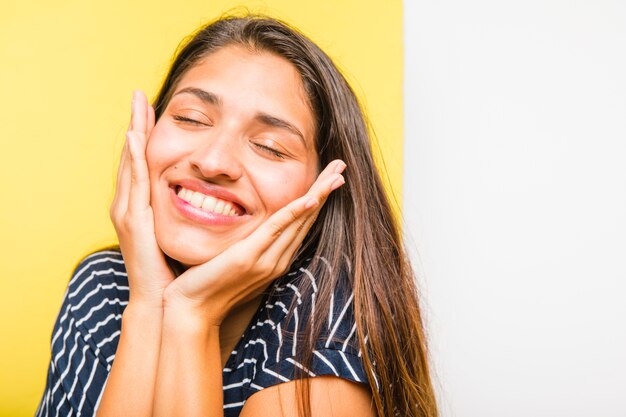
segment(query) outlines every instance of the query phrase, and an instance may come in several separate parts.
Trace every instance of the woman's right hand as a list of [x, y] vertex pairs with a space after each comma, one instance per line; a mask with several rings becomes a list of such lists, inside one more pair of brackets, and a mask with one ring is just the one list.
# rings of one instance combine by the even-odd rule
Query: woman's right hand
[[148, 139], [155, 122], [154, 109], [150, 106], [144, 93], [136, 90], [133, 95], [131, 120], [118, 170], [116, 191], [110, 210], [110, 216], [116, 231], [128, 275], [130, 292], [130, 303], [158, 307], [162, 307], [163, 291], [175, 277], [167, 263], [164, 254], [158, 245], [155, 236], [153, 211], [150, 205], [150, 186], [148, 169], [145, 154]]

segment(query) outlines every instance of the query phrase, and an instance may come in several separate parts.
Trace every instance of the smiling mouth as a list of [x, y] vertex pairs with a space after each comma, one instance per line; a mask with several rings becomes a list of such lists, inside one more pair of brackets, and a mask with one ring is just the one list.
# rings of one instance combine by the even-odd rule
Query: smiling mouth
[[187, 189], [181, 186], [177, 186], [175, 190], [178, 197], [195, 207], [207, 212], [232, 217], [240, 216], [243, 214], [243, 210], [235, 204], [212, 196], [203, 194], [199, 192]]

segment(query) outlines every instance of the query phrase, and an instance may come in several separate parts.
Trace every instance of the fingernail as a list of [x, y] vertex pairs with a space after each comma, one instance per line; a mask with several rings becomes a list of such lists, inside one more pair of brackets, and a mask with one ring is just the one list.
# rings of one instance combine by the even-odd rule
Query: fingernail
[[341, 173], [346, 168], [346, 164], [342, 161], [338, 161], [338, 162], [334, 170], [334, 173]]
[[335, 180], [332, 184], [331, 186], [331, 190], [335, 190], [341, 186], [345, 183], [345, 179], [341, 176]]
[[314, 198], [311, 198], [306, 202], [305, 207], [307, 209], [309, 209], [314, 207], [318, 205], [319, 203], [319, 201], [318, 200]]
[[139, 100], [140, 98], [140, 94], [139, 90], [134, 90], [133, 93], [133, 100]]

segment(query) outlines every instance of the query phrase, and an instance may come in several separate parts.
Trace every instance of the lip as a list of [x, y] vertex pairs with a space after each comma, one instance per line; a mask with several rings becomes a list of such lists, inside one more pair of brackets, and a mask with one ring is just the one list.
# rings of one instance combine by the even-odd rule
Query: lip
[[212, 196], [222, 200], [224, 200], [233, 204], [239, 215], [246, 215], [249, 211], [238, 197], [238, 196], [222, 187], [202, 181], [200, 181], [193, 179], [183, 179], [183, 180], [172, 182], [169, 187], [172, 188], [176, 191], [179, 186], [180, 186], [189, 190]]
[[[182, 180], [169, 184], [170, 196], [174, 205], [181, 214], [192, 221], [208, 225], [227, 225], [239, 222], [248, 215], [248, 211], [234, 194], [218, 186], [194, 180]], [[239, 215], [235, 216], [231, 216], [204, 211], [194, 206], [188, 202], [178, 197], [177, 190], [180, 186], [189, 190], [212, 196], [232, 203]]]

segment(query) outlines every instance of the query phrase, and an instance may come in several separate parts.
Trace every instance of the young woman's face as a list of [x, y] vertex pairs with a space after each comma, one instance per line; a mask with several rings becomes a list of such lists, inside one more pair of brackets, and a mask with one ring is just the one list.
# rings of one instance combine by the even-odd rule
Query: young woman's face
[[216, 51], [190, 69], [178, 83], [171, 100], [154, 127], [148, 142], [147, 155], [151, 186], [151, 202], [154, 213], [156, 238], [159, 245], [166, 254], [186, 265], [200, 264], [212, 258], [234, 243], [246, 237], [273, 213], [295, 199], [305, 194], [316, 178], [318, 171], [318, 160], [314, 140], [315, 133], [314, 116], [310, 109], [302, 81], [294, 66], [282, 57], [266, 52], [253, 52], [237, 46], [229, 46]]

